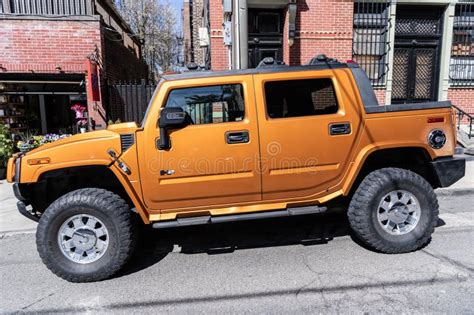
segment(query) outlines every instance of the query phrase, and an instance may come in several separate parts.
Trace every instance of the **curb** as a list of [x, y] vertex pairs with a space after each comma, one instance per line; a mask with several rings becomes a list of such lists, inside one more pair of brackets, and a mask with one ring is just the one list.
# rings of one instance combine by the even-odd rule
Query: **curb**
[[15, 235], [28, 234], [33, 234], [36, 232], [36, 228], [32, 229], [18, 230], [5, 231], [1, 231], [0, 234], [0, 240], [7, 237]]
[[435, 190], [435, 193], [439, 196], [464, 196], [473, 194], [474, 196], [474, 188], [451, 188], [453, 189], [446, 188], [443, 188]]

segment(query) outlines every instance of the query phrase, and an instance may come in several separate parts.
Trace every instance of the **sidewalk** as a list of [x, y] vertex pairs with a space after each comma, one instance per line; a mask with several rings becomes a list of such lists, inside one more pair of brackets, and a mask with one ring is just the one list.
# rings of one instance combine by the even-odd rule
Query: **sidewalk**
[[[30, 220], [22, 216], [18, 211], [16, 205], [17, 201], [13, 194], [12, 186], [3, 179], [0, 183], [0, 235], [14, 233], [34, 232], [36, 229], [37, 223]], [[462, 155], [467, 159], [466, 168], [466, 176], [449, 188], [437, 189], [436, 192], [439, 195], [459, 195], [474, 194], [474, 156]]]
[[462, 157], [466, 159], [466, 171], [465, 175], [462, 179], [451, 186], [447, 188], [437, 189], [436, 192], [439, 195], [452, 195], [454, 194], [459, 195], [463, 195], [470, 194], [474, 193], [474, 156], [464, 154], [457, 157]]
[[2, 180], [0, 183], [0, 238], [2, 233], [3, 234], [26, 232], [34, 232], [36, 229], [37, 223], [28, 219], [23, 216], [18, 212], [16, 204], [17, 200], [13, 193], [12, 185], [6, 182], [6, 180]]

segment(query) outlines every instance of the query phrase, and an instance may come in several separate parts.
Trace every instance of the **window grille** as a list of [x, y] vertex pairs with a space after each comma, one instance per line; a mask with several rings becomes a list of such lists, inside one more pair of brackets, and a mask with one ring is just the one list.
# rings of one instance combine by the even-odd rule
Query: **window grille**
[[451, 53], [450, 72], [449, 71], [451, 85], [456, 86], [474, 86], [474, 1], [465, 2], [467, 1], [456, 4], [455, 11], [452, 47]]
[[390, 49], [390, 34], [391, 29], [390, 0], [369, 0], [365, 1], [355, 1], [354, 6], [353, 51], [353, 58], [366, 72], [373, 86], [381, 86], [385, 84], [388, 67], [388, 53]]
[[15, 15], [43, 15], [48, 16], [52, 15], [57, 16], [93, 15], [92, 0], [0, 0], [0, 14]]

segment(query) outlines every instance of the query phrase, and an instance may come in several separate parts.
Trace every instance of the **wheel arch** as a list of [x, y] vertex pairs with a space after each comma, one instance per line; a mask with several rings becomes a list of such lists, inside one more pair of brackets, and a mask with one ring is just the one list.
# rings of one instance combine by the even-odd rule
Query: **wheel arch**
[[108, 190], [115, 193], [125, 200], [129, 204], [130, 208], [135, 208], [145, 223], [149, 223], [148, 216], [145, 208], [141, 202], [139, 196], [126, 176], [119, 171], [116, 167], [100, 164], [66, 167], [50, 170], [48, 170], [38, 175], [38, 180], [33, 183], [24, 183], [20, 184], [20, 189], [21, 193], [32, 205], [35, 211], [43, 212], [53, 201], [65, 194], [78, 189], [87, 188], [100, 188]]
[[432, 158], [430, 154], [426, 148], [422, 146], [409, 146], [405, 147], [397, 147], [377, 148], [367, 153], [361, 158], [356, 171], [356, 176], [353, 176], [347, 190], [347, 195], [352, 196], [354, 192], [365, 177], [371, 172], [378, 169], [389, 167], [394, 167], [409, 170], [422, 176], [433, 188], [437, 188], [441, 186], [436, 172], [431, 164]]

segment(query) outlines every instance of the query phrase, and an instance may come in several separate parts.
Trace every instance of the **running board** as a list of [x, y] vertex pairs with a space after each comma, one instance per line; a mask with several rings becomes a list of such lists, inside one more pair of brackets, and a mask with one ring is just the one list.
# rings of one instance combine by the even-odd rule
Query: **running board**
[[187, 226], [229, 222], [263, 219], [272, 218], [293, 216], [313, 214], [323, 213], [323, 212], [327, 211], [327, 207], [313, 206], [306, 206], [304, 207], [298, 207], [288, 208], [284, 210], [270, 211], [250, 213], [234, 215], [210, 216], [211, 215], [202, 216], [179, 218], [175, 220], [157, 222], [152, 224], [153, 228], [159, 229], [168, 228], [173, 228]]

